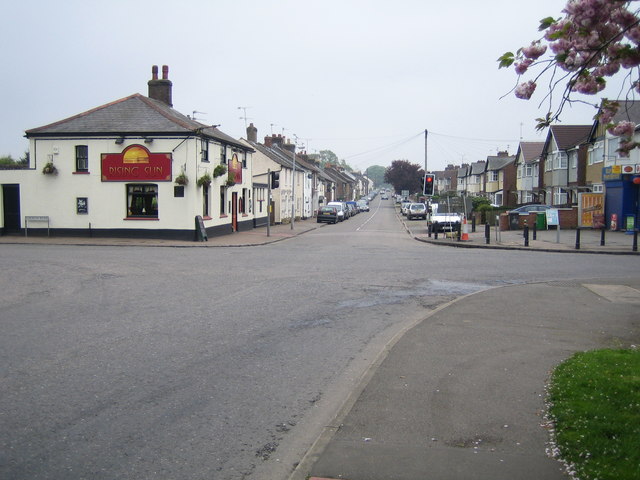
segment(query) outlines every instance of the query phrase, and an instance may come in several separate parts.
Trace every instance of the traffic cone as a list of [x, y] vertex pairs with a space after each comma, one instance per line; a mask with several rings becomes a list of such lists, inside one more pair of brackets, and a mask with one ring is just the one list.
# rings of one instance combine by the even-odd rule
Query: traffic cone
[[468, 241], [469, 239], [468, 230], [468, 226], [466, 218], [466, 215], [463, 219], [461, 241]]

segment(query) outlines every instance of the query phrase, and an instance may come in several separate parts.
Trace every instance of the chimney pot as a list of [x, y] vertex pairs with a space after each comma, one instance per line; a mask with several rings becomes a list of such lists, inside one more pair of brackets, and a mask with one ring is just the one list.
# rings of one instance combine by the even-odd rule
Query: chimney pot
[[168, 78], [168, 66], [162, 66], [163, 74], [163, 78], [158, 80], [158, 68], [155, 64], [152, 68], [152, 79], [148, 81], [148, 97], [155, 100], [161, 101], [171, 107], [173, 106], [172, 101], [172, 83]]

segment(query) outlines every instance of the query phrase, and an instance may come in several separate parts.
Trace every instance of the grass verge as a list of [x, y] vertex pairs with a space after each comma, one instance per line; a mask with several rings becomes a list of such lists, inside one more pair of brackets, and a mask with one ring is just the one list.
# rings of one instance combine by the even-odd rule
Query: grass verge
[[556, 368], [552, 376], [548, 394], [549, 416], [554, 425], [553, 456], [565, 462], [571, 475], [582, 480], [605, 480], [610, 479], [623, 480], [640, 479], [640, 351], [635, 349], [629, 350], [615, 350], [605, 349], [576, 354]]

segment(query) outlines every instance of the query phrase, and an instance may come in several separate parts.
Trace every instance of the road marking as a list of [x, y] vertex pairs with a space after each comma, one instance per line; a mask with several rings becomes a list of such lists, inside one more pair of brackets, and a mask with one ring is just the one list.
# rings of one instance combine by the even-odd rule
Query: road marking
[[360, 231], [368, 222], [372, 220], [375, 215], [377, 214], [380, 207], [381, 201], [379, 201], [376, 209], [366, 221], [356, 229], [356, 231]]
[[600, 296], [608, 300], [613, 303], [625, 303], [640, 304], [640, 290], [624, 285], [607, 285], [587, 284], [583, 284], [583, 286]]

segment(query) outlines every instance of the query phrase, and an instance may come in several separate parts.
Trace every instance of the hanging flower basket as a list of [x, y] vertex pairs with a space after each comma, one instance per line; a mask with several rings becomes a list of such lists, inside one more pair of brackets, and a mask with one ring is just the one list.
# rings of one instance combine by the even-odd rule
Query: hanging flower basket
[[179, 185], [185, 186], [187, 185], [189, 181], [187, 176], [183, 173], [182, 173], [178, 175], [175, 180], [175, 183]]
[[235, 179], [235, 175], [233, 172], [229, 172], [228, 178], [227, 179], [225, 183], [226, 186], [230, 187], [235, 185], [236, 184]]
[[227, 172], [227, 169], [225, 165], [220, 164], [215, 167], [213, 171], [213, 177], [215, 178], [219, 177], [223, 175]]
[[45, 174], [52, 175], [56, 175], [58, 172], [57, 168], [56, 168], [52, 162], [48, 162], [43, 168], [42, 173]]
[[200, 187], [205, 186], [205, 187], [209, 187], [212, 181], [212, 179], [209, 173], [205, 173], [204, 175], [200, 177], [197, 181], [197, 185]]

